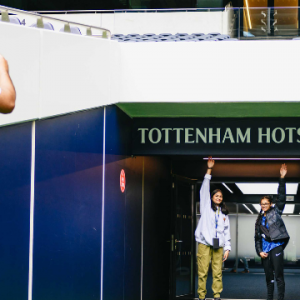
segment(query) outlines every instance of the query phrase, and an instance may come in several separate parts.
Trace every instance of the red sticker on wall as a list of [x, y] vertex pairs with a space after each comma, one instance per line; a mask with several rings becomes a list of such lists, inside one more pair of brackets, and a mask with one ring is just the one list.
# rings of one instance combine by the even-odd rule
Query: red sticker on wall
[[120, 175], [120, 187], [122, 194], [125, 190], [126, 180], [125, 176], [125, 172], [122, 168]]

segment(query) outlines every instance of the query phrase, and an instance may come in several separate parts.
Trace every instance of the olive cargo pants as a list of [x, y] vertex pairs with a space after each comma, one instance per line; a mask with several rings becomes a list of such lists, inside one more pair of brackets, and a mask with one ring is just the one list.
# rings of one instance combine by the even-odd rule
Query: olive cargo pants
[[212, 288], [214, 294], [214, 298], [219, 298], [221, 293], [223, 289], [222, 276], [222, 266], [223, 252], [223, 248], [221, 248], [214, 250], [212, 246], [209, 246], [199, 243], [198, 244], [197, 262], [198, 266], [198, 292], [200, 300], [205, 298], [207, 292], [206, 288], [206, 284], [208, 273], [209, 266], [210, 260], [212, 265], [212, 275], [213, 279]]

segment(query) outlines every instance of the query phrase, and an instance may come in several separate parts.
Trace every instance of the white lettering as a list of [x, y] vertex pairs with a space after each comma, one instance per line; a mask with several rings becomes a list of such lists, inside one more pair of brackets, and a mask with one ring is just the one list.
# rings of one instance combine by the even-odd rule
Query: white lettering
[[[298, 128], [297, 133], [299, 136], [300, 134], [300, 128]], [[298, 139], [297, 138], [297, 143], [300, 143], [300, 140]]]
[[176, 131], [176, 143], [180, 143], [180, 131], [183, 131], [183, 128], [174, 128], [172, 129]]
[[258, 135], [259, 133], [258, 139], [258, 143], [263, 143], [262, 139], [264, 135], [265, 137], [266, 135], [266, 143], [270, 143], [270, 128], [266, 128], [266, 133], [264, 133], [262, 132], [263, 128], [258, 128]]
[[149, 130], [148, 128], [139, 128], [138, 131], [141, 131], [141, 144], [145, 144], [145, 132]]
[[250, 134], [251, 128], [247, 128], [244, 137], [240, 128], [237, 128], [237, 132], [236, 141], [238, 144], [240, 139], [243, 144], [247, 138], [247, 143], [251, 143], [250, 136]]
[[193, 136], [193, 134], [189, 132], [195, 130], [192, 128], [185, 128], [185, 143], [195, 143], [195, 142], [194, 140], [190, 141], [189, 138]]
[[296, 129], [295, 127], [288, 127], [284, 129], [289, 131], [289, 143], [293, 143], [293, 130], [297, 130]]
[[[285, 137], [285, 131], [281, 128], [278, 127], [276, 128], [272, 131], [272, 139], [275, 143], [279, 144], [277, 143], [282, 143], [284, 141]], [[276, 134], [277, 131], [280, 131], [281, 135], [281, 138], [278, 140], [277, 141]]]
[[165, 143], [168, 144], [169, 142], [169, 131], [172, 131], [172, 128], [162, 128], [162, 131], [165, 131]]
[[[159, 143], [162, 137], [161, 131], [157, 128], [152, 128], [149, 132], [149, 136], [148, 136], [151, 143], [155, 144]], [[153, 132], [156, 131], [157, 133], [157, 138], [155, 142], [153, 139]]]
[[207, 128], [204, 128], [204, 134], [201, 132], [199, 128], [196, 128], [196, 142], [197, 144], [199, 140], [199, 136], [201, 138], [204, 143], [207, 143]]
[[213, 130], [213, 128], [209, 128], [209, 143], [213, 143], [213, 137], [216, 137], [217, 143], [220, 143], [220, 128], [217, 128], [216, 131], [217, 131], [214, 135]]
[[230, 128], [226, 128], [226, 130], [223, 138], [222, 143], [224, 143], [226, 139], [230, 139], [231, 144], [232, 143], [235, 143], [232, 133]]

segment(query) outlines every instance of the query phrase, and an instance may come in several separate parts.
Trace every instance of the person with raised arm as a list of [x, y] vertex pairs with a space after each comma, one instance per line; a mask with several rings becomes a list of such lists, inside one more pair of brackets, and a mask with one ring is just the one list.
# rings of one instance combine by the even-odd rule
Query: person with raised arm
[[228, 214], [228, 210], [223, 200], [223, 194], [221, 190], [217, 189], [210, 194], [210, 183], [212, 170], [215, 164], [214, 160], [209, 156], [207, 163], [207, 171], [200, 190], [200, 212], [201, 216], [195, 232], [195, 238], [198, 243], [197, 261], [198, 269], [198, 288], [199, 300], [204, 300], [207, 292], [206, 287], [209, 265], [211, 260], [213, 282], [212, 284], [212, 288], [214, 296], [214, 300], [221, 300], [220, 295], [223, 289], [222, 274], [222, 262], [227, 260], [231, 248], [230, 227]]
[[282, 163], [280, 170], [280, 174], [278, 190], [278, 198], [274, 206], [273, 203], [272, 196], [268, 195], [262, 197], [260, 201], [261, 209], [255, 224], [255, 246], [257, 254], [261, 257], [266, 279], [268, 300], [273, 300], [274, 288], [274, 274], [277, 283], [278, 293], [278, 300], [284, 300], [285, 289], [284, 272], [284, 250], [288, 243], [290, 238], [285, 226], [284, 222], [281, 216], [286, 203], [286, 184], [285, 177], [287, 173], [287, 166]]

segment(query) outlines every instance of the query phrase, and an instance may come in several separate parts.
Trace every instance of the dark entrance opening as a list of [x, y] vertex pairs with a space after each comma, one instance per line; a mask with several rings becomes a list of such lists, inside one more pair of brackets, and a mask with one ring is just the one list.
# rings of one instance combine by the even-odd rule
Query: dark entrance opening
[[[169, 235], [164, 241], [169, 250], [168, 260], [170, 273], [168, 291], [169, 299], [195, 299], [197, 286], [196, 244], [194, 240], [194, 233], [200, 214], [197, 202], [199, 202], [199, 191], [206, 169], [205, 157], [212, 155], [217, 162], [212, 175], [211, 185], [222, 189], [230, 211], [232, 250], [228, 260], [224, 265], [224, 288], [221, 298], [234, 299], [266, 299], [266, 289], [264, 277], [254, 245], [254, 225], [257, 213], [255, 206], [259, 201], [261, 195], [252, 193], [244, 193], [236, 183], [278, 183], [280, 163], [286, 162], [288, 166], [287, 182], [298, 184], [299, 164], [300, 129], [298, 125], [298, 116], [282, 114], [278, 111], [272, 116], [273, 106], [259, 107], [255, 104], [249, 112], [249, 104], [217, 104], [207, 103], [184, 105], [180, 104], [146, 105], [133, 104], [131, 108], [144, 108], [142, 111], [133, 110], [132, 135], [132, 154], [159, 157], [171, 162], [170, 187], [172, 194], [169, 210], [163, 212], [170, 215]], [[298, 246], [297, 234], [292, 233], [298, 226], [298, 218], [299, 194], [298, 190], [290, 195], [294, 206], [293, 211], [284, 215], [292, 239], [286, 251], [285, 266], [287, 271], [287, 300], [296, 297], [297, 292], [292, 282], [298, 279]], [[249, 264], [250, 273], [231, 273], [235, 263], [241, 272], [245, 267], [245, 261]], [[207, 280], [208, 298], [212, 296], [210, 288], [211, 281]], [[130, 106], [125, 105], [123, 110], [130, 110]], [[286, 112], [286, 105], [280, 111]], [[268, 194], [273, 192], [262, 192], [262, 194]]]
[[[271, 160], [258, 158], [254, 160], [250, 158], [243, 160], [225, 160], [216, 160], [211, 183], [211, 189], [220, 188], [224, 194], [224, 199], [230, 211], [229, 215], [231, 228], [231, 250], [229, 258], [223, 265], [223, 277], [224, 289], [221, 297], [227, 299], [266, 299], [266, 289], [264, 275], [260, 259], [255, 252], [254, 241], [254, 225], [257, 217], [259, 200], [263, 194], [276, 194], [276, 186], [278, 182], [280, 165], [285, 162], [288, 166], [287, 185], [287, 202], [283, 217], [291, 238], [290, 242], [286, 249], [284, 258], [286, 283], [286, 299], [292, 299], [300, 291], [295, 284], [300, 278], [300, 264], [298, 260], [300, 256], [300, 240], [296, 232], [300, 222], [300, 193], [298, 186], [300, 166], [298, 160], [277, 159]], [[197, 265], [196, 261], [197, 247], [194, 237], [194, 231], [201, 216], [199, 209], [199, 192], [206, 169], [206, 162], [205, 157], [185, 156], [172, 156], [172, 218], [170, 241], [171, 272], [170, 277], [170, 299], [193, 299], [198, 298], [197, 291]], [[207, 283], [207, 298], [213, 298], [211, 287], [212, 281], [210, 272]], [[263, 191], [259, 191], [254, 184], [259, 184]], [[267, 189], [271, 188], [271, 192]]]

